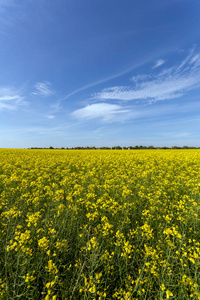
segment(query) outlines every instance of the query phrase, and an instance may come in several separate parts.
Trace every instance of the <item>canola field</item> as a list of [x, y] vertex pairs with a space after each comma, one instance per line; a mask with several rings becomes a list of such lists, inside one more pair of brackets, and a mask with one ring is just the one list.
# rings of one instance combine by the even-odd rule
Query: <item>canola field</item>
[[0, 255], [0, 299], [42, 299], [46, 300], [71, 299], [123, 299], [127, 300], [140, 299], [200, 299], [200, 150], [53, 150], [32, 150], [0, 149], [0, 228], [1, 232]]

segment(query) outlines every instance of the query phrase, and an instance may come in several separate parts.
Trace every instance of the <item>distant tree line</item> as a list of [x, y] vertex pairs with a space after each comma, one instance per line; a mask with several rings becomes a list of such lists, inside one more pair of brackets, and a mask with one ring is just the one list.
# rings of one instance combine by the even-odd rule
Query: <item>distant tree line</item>
[[78, 150], [96, 150], [100, 149], [105, 150], [122, 150], [147, 149], [200, 149], [200, 147], [186, 146], [181, 147], [179, 146], [165, 147], [167, 146], [159, 147], [155, 147], [151, 145], [152, 146], [145, 146], [139, 145], [141, 146], [136, 145], [136, 146], [123, 147], [119, 146], [107, 147], [94, 147], [96, 146], [90, 147], [91, 146], [83, 147], [79, 146], [75, 147], [70, 147], [72, 148], [66, 147], [55, 148], [52, 146], [48, 147], [32, 147], [27, 149], [54, 149], [67, 150], [71, 149]]

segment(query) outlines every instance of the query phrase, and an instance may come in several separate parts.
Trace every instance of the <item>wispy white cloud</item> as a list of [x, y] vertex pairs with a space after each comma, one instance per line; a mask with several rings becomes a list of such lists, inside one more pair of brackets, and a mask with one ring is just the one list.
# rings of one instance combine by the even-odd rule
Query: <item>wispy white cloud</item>
[[146, 80], [151, 78], [151, 74], [142, 74], [134, 76], [130, 79], [136, 84], [141, 81]]
[[1, 109], [15, 110], [18, 106], [23, 104], [25, 103], [24, 98], [20, 93], [12, 88], [4, 87], [0, 87], [0, 109], [3, 110]]
[[31, 93], [35, 95], [49, 96], [55, 93], [53, 92], [55, 91], [51, 90], [51, 83], [46, 81], [44, 82], [37, 82], [35, 85], [35, 89], [37, 89], [33, 92]]
[[172, 99], [178, 98], [184, 95], [189, 91], [200, 87], [200, 54], [194, 54], [196, 55], [190, 53], [185, 60], [181, 62], [178, 66], [174, 66], [170, 68], [164, 70], [156, 75], [148, 74], [143, 74], [138, 76], [134, 76], [132, 79], [134, 82], [134, 86], [117, 86], [105, 89], [100, 92], [93, 95], [94, 98], [104, 100], [122, 100], [126, 101], [137, 100], [147, 100], [154, 101]]
[[82, 120], [86, 120], [99, 118], [103, 120], [104, 121], [109, 121], [113, 120], [117, 121], [122, 120], [120, 116], [124, 116], [124, 114], [128, 114], [130, 111], [128, 108], [124, 109], [122, 106], [113, 104], [103, 103], [96, 103], [94, 104], [88, 105], [83, 108], [76, 110], [72, 113], [72, 117]]
[[141, 105], [128, 105], [123, 103], [121, 105], [106, 103], [102, 103], [97, 103], [88, 105], [71, 113], [72, 117], [81, 121], [85, 121], [97, 119], [104, 121], [102, 122], [117, 123], [123, 123], [132, 120], [139, 122], [145, 119], [152, 120], [162, 120], [166, 117], [173, 117], [178, 111], [179, 117], [179, 123], [181, 119], [185, 120], [188, 113], [193, 114], [200, 111], [200, 102], [181, 103], [183, 102], [173, 103], [167, 103], [156, 106], [148, 105], [145, 104]]
[[3, 109], [10, 110], [15, 110], [16, 108], [16, 106], [14, 105], [7, 104], [5, 103], [1, 103], [0, 101], [0, 110], [5, 110]]
[[17, 95], [13, 96], [7, 95], [2, 96], [0, 97], [0, 101], [4, 101], [17, 100], [20, 98], [21, 98], [21, 97]]
[[149, 57], [145, 59], [140, 59], [142, 60], [137, 63], [136, 63], [128, 68], [123, 70], [112, 75], [101, 79], [90, 83], [77, 89], [66, 95], [60, 99], [62, 101], [67, 99], [76, 94], [80, 92], [88, 89], [99, 85], [112, 80], [120, 77], [146, 64], [147, 63], [149, 63], [151, 59], [150, 57]]
[[54, 119], [56, 117], [53, 115], [46, 115], [46, 118], [50, 119]]
[[153, 67], [154, 70], [156, 68], [159, 67], [165, 63], [165, 60], [161, 59], [160, 59], [156, 61], [154, 66]]

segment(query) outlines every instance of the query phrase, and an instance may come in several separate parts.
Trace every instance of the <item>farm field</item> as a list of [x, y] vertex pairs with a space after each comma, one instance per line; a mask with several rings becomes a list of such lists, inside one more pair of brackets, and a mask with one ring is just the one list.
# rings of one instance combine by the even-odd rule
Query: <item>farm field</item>
[[0, 227], [1, 233], [0, 256], [0, 299], [43, 299], [47, 300], [70, 299], [123, 299], [127, 300], [140, 299], [200, 299], [200, 190], [200, 150], [34, 150], [0, 149]]

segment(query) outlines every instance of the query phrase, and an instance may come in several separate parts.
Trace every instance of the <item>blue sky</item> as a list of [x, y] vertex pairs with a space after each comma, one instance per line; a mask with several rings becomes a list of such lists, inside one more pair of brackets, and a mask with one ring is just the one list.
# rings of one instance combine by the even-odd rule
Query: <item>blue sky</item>
[[130, 0], [23, 0], [0, 0], [0, 147], [14, 147], [19, 148], [36, 147], [115, 146], [145, 145], [164, 146], [200, 146], [200, 0], [194, 0], [140, 1]]

